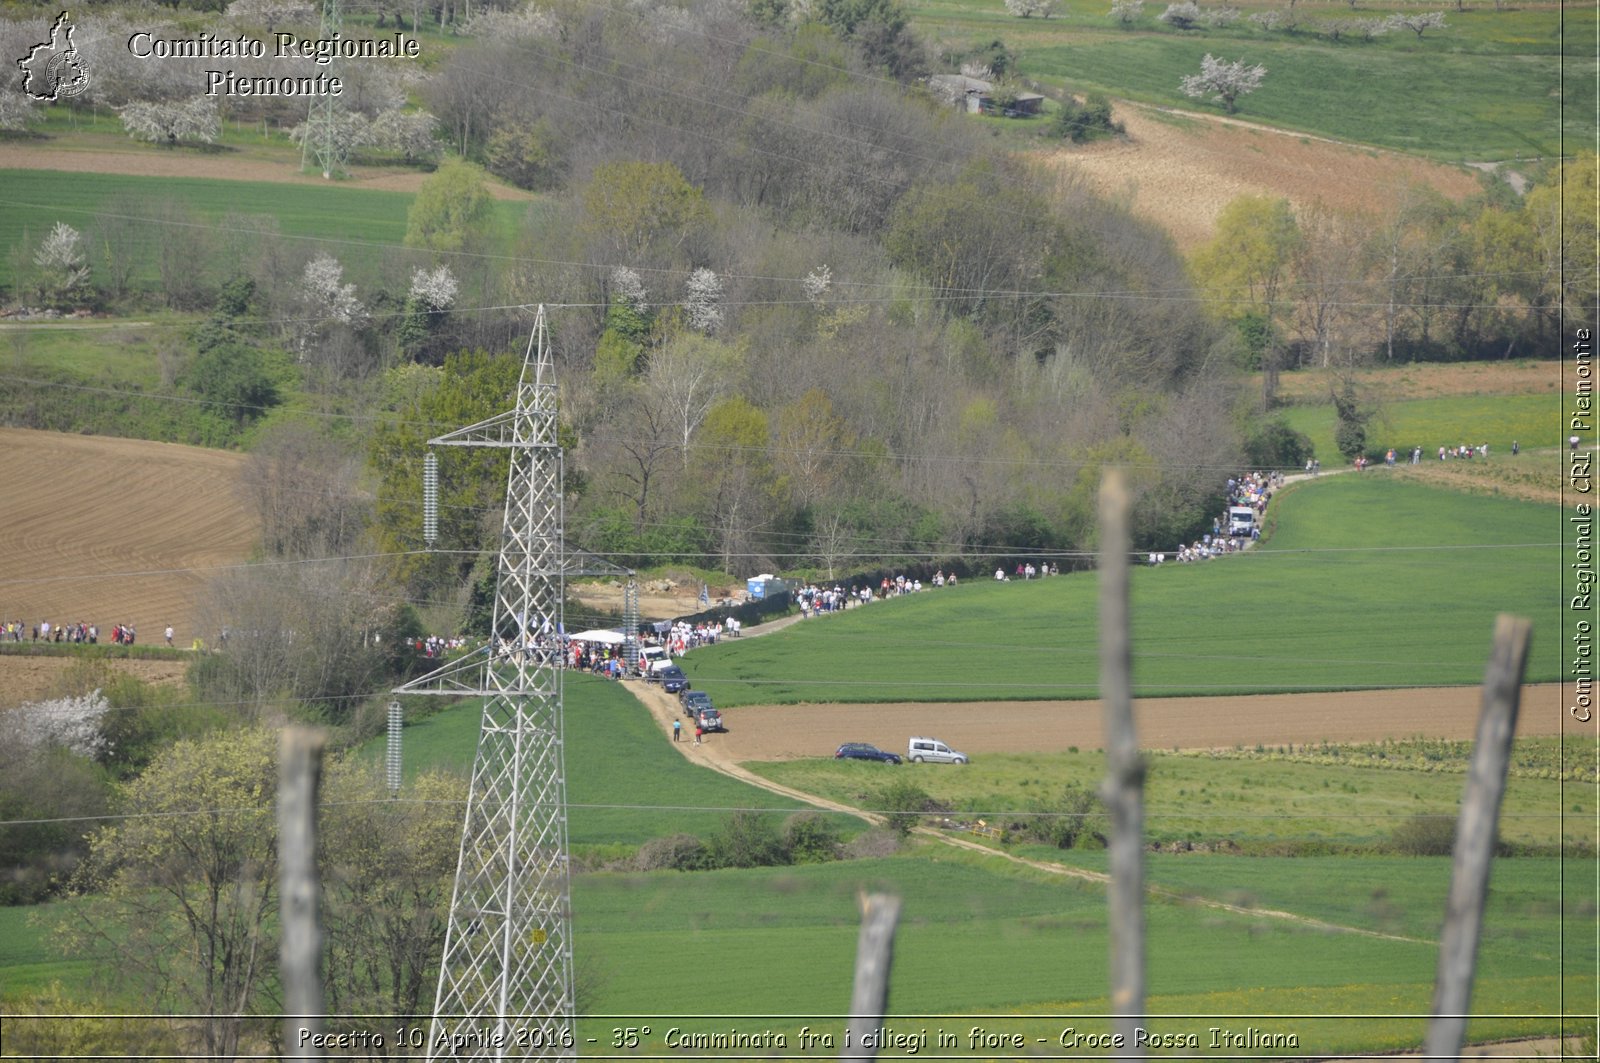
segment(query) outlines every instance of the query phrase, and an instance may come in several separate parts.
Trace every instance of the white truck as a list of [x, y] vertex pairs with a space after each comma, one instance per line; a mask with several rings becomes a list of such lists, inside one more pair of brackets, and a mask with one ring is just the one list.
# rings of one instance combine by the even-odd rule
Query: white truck
[[1255, 511], [1249, 507], [1241, 506], [1233, 506], [1228, 508], [1228, 526], [1227, 531], [1229, 536], [1241, 536], [1245, 538], [1250, 538], [1255, 527]]

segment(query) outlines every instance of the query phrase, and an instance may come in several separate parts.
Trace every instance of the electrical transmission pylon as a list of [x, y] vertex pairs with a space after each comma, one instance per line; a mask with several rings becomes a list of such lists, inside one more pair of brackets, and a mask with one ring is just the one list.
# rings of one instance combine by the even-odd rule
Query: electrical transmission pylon
[[508, 449], [510, 463], [490, 638], [487, 648], [397, 688], [395, 692], [483, 696], [482, 723], [472, 774], [428, 1048], [428, 1059], [547, 1059], [575, 1057], [568, 834], [563, 745], [561, 645], [566, 560], [563, 539], [563, 458], [557, 438], [557, 392], [543, 306], [539, 307], [512, 410], [429, 441], [429, 446], [476, 446]]
[[[344, 174], [348, 157], [347, 139], [342, 135], [343, 109], [336, 96], [332, 92], [312, 97], [308, 108], [303, 145], [302, 169], [307, 168], [313, 158], [326, 180]], [[342, 27], [341, 0], [323, 0], [319, 40], [334, 41], [340, 34]], [[330, 75], [334, 72], [332, 62], [324, 72]]]

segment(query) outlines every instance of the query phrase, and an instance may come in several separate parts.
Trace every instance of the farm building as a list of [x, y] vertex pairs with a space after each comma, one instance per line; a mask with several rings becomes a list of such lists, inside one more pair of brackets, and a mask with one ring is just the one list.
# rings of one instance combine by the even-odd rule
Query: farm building
[[1038, 93], [1020, 92], [1013, 98], [997, 99], [992, 83], [960, 74], [932, 75], [928, 80], [929, 89], [939, 98], [970, 113], [1001, 114], [1008, 118], [1042, 114], [1044, 97]]

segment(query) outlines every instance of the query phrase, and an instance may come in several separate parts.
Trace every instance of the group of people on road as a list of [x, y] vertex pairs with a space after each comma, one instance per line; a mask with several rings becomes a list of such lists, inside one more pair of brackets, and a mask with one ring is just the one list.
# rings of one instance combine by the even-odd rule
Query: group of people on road
[[[24, 621], [0, 621], [0, 640], [18, 643], [25, 641], [67, 644], [98, 645], [100, 637], [100, 627], [96, 624], [81, 622], [60, 624], [47, 620], [43, 620], [31, 626]], [[112, 644], [131, 647], [137, 640], [137, 632], [133, 624], [117, 623], [112, 626], [110, 636]], [[174, 646], [175, 630], [170, 623], [164, 630], [165, 645]]]
[[[1206, 560], [1243, 550], [1260, 538], [1260, 527], [1270, 498], [1286, 481], [1279, 470], [1245, 472], [1226, 481], [1226, 507], [1221, 515], [1213, 517], [1211, 531], [1191, 543], [1181, 543], [1169, 558], [1182, 563]], [[1234, 534], [1229, 510], [1240, 507], [1249, 508], [1255, 515], [1248, 535]], [[1166, 563], [1170, 556], [1164, 552], [1150, 552], [1146, 562], [1153, 566]], [[1315, 472], [1308, 461], [1308, 472]]]
[[[0, 621], [0, 641], [9, 641], [19, 643], [23, 641], [98, 645], [100, 634], [99, 625], [81, 622], [61, 624], [46, 620], [30, 626], [26, 621]], [[132, 624], [118, 624], [112, 627], [112, 642], [118, 645], [133, 645], [136, 639], [136, 633]], [[167, 642], [171, 645], [171, 630], [169, 626]]]

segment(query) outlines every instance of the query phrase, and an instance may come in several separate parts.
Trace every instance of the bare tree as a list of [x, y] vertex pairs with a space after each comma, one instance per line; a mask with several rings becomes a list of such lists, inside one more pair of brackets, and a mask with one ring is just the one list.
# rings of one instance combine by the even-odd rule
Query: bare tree
[[727, 390], [737, 365], [738, 352], [725, 344], [689, 333], [679, 333], [651, 358], [648, 374], [648, 387], [671, 418], [679, 438], [683, 467], [688, 468], [691, 438], [710, 410]]
[[344, 448], [307, 425], [287, 423], [268, 429], [252, 450], [241, 479], [241, 490], [258, 514], [263, 531], [263, 545], [270, 556], [289, 559], [335, 556], [353, 552], [371, 516], [371, 500], [360, 490], [361, 462]]
[[1410, 30], [1420, 39], [1428, 29], [1441, 29], [1446, 27], [1446, 16], [1442, 11], [1411, 13], [1399, 11], [1388, 16], [1385, 22], [1389, 28]]
[[271, 563], [228, 572], [214, 581], [202, 616], [218, 636], [219, 653], [202, 673], [202, 688], [214, 701], [236, 704], [244, 718], [260, 718], [270, 705], [294, 699], [310, 703], [329, 718], [338, 719], [348, 699], [368, 693], [384, 670], [383, 655], [373, 636], [391, 628], [395, 613], [393, 600], [373, 591], [379, 583], [376, 571], [364, 561], [331, 560], [319, 562]]

